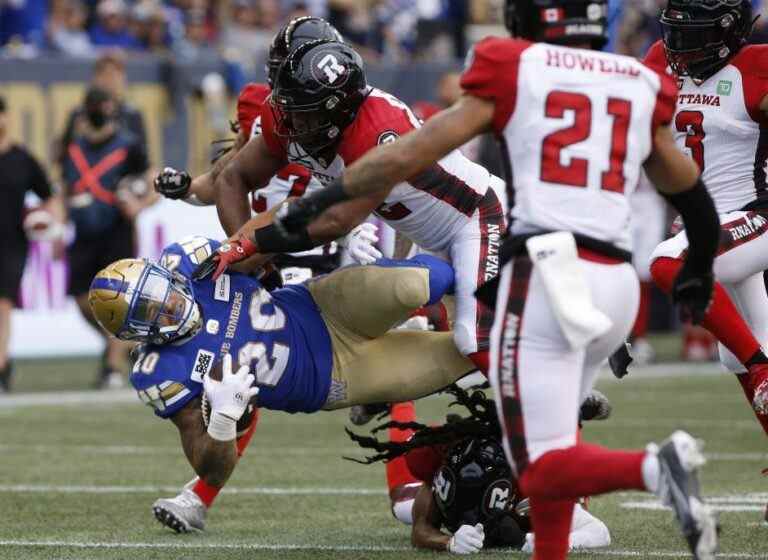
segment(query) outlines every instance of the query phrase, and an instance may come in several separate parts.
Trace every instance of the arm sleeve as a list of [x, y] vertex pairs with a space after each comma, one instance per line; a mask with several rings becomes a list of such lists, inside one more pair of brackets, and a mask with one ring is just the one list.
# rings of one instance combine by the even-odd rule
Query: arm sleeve
[[52, 194], [52, 187], [44, 170], [37, 160], [32, 155], [27, 154], [28, 165], [30, 166], [30, 187], [33, 192], [43, 200], [48, 199]]
[[665, 72], [656, 72], [660, 80], [660, 84], [656, 99], [652, 121], [652, 135], [660, 126], [668, 126], [671, 122], [674, 116], [676, 109], [678, 90], [675, 80]]
[[525, 41], [495, 38], [489, 38], [479, 42], [468, 57], [466, 69], [462, 75], [461, 84], [466, 94], [492, 101], [494, 104], [493, 129], [499, 136], [514, 113], [517, 97], [520, 55], [532, 44]]

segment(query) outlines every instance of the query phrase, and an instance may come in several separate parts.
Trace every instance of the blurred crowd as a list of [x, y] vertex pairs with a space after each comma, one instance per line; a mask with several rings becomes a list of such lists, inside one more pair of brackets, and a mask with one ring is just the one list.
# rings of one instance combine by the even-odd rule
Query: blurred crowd
[[[274, 33], [285, 20], [298, 15], [313, 15], [326, 18], [370, 60], [393, 62], [449, 60], [463, 57], [470, 42], [489, 33], [503, 31], [500, 26], [504, 0], [0, 0], [0, 47], [4, 56], [27, 57], [58, 55], [94, 58], [104, 48], [121, 48], [132, 54], [151, 53], [188, 60], [217, 55], [243, 61], [247, 66], [264, 54]], [[639, 56], [658, 35], [657, 15], [664, 0], [613, 0], [611, 6], [612, 50]], [[766, 38], [768, 17], [758, 24], [757, 40]], [[756, 7], [766, 13], [767, 0], [753, 0]]]

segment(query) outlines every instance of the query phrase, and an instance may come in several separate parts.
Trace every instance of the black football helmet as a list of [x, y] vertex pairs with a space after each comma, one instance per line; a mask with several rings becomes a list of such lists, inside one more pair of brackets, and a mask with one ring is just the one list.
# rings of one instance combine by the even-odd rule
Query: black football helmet
[[279, 67], [291, 52], [301, 45], [311, 41], [324, 40], [343, 42], [342, 36], [333, 25], [319, 17], [303, 16], [291, 20], [280, 29], [273, 39], [269, 49], [266, 67], [267, 81], [272, 88]]
[[340, 42], [319, 40], [303, 44], [289, 54], [277, 73], [270, 102], [275, 117], [277, 135], [290, 142], [298, 144], [309, 154], [314, 156], [324, 149], [331, 146], [340, 140], [342, 131], [354, 120], [357, 110], [369, 93], [362, 58], [352, 47]]
[[443, 525], [453, 533], [462, 525], [483, 524], [486, 536], [486, 546], [521, 547], [525, 539], [525, 521], [515, 514], [516, 488], [511, 470], [499, 442], [492, 438], [465, 439], [452, 447], [445, 461], [434, 478], [432, 488], [434, 499], [443, 518]]
[[539, 42], [566, 45], [576, 45], [587, 42], [595, 49], [601, 49], [608, 41], [608, 27], [607, 22], [608, 0], [505, 0], [505, 25], [513, 36]]
[[660, 20], [667, 59], [673, 71], [679, 76], [688, 76], [698, 82], [702, 82], [724, 67], [728, 62], [746, 43], [753, 26], [752, 8], [750, 0], [670, 0], [662, 12]]

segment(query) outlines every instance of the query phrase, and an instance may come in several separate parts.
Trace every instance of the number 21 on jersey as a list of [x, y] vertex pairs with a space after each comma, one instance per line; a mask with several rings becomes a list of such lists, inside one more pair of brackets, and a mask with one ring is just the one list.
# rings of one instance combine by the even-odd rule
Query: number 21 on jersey
[[[540, 175], [542, 181], [557, 184], [584, 188], [588, 186], [589, 169], [590, 161], [584, 158], [571, 157], [569, 162], [564, 163], [562, 151], [566, 148], [588, 140], [593, 133], [592, 126], [593, 107], [592, 100], [585, 94], [557, 90], [549, 93], [545, 102], [545, 116], [549, 119], [564, 119], [571, 113], [574, 124], [553, 131], [543, 139]], [[626, 179], [623, 172], [624, 164], [627, 154], [628, 135], [632, 112], [632, 105], [630, 101], [610, 96], [607, 103], [607, 118], [605, 122], [611, 125], [609, 155], [609, 168], [601, 173], [601, 189], [613, 192], [624, 193]]]

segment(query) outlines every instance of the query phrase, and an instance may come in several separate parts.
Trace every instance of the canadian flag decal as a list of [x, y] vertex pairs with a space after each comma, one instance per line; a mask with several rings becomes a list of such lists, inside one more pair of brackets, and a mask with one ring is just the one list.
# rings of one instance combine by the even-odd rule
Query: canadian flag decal
[[560, 21], [564, 19], [565, 13], [563, 8], [548, 8], [542, 10], [542, 21], [549, 23], [555, 23]]

